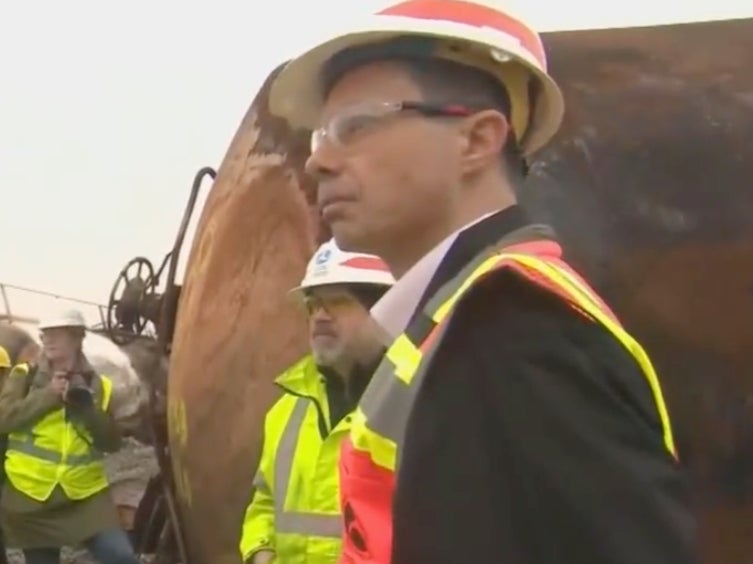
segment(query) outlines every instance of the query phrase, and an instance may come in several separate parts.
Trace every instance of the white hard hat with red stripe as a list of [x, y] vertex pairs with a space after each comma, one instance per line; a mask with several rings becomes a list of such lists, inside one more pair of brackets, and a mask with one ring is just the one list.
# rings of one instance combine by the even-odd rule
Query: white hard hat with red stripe
[[300, 285], [290, 291], [295, 293], [311, 288], [325, 285], [340, 284], [366, 284], [386, 286], [391, 286], [396, 282], [387, 265], [377, 256], [368, 254], [347, 252], [340, 250], [333, 239], [321, 245], [309, 262], [303, 279]]
[[[272, 82], [270, 93], [270, 109], [272, 113], [287, 119], [292, 127], [313, 129], [318, 127], [322, 105], [321, 70], [331, 57], [347, 48], [379, 42], [406, 35], [437, 38], [436, 56], [476, 67], [497, 77], [505, 85], [510, 95], [512, 112], [511, 125], [526, 157], [544, 146], [556, 133], [562, 121], [564, 104], [560, 89], [548, 74], [546, 57], [540, 35], [520, 20], [494, 6], [491, 2], [451, 0], [408, 0], [390, 6], [333, 34], [331, 38], [311, 48], [289, 62]], [[535, 87], [531, 98], [531, 78]]]

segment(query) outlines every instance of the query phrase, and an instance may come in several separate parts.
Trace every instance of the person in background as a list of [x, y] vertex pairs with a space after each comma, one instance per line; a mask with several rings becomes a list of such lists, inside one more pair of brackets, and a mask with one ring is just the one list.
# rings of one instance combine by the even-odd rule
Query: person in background
[[254, 482], [255, 492], [244, 518], [240, 551], [244, 562], [256, 564], [334, 564], [340, 554], [342, 527], [339, 505], [338, 455], [341, 441], [350, 430], [351, 414], [382, 353], [379, 337], [374, 335], [369, 309], [395, 281], [384, 262], [372, 255], [343, 252], [331, 241], [321, 246], [310, 262], [301, 285], [293, 290], [294, 296], [304, 304], [308, 313], [311, 352], [276, 379], [276, 383], [284, 393], [268, 412], [265, 420], [263, 453]]
[[41, 356], [36, 364], [23, 363], [13, 367], [0, 392], [0, 432], [9, 434], [4, 467], [7, 479], [3, 487], [0, 513], [7, 546], [22, 549], [27, 564], [57, 564], [60, 560], [60, 547], [84, 544], [94, 557], [103, 564], [134, 564], [138, 562], [126, 534], [120, 527], [117, 514], [108, 492], [109, 488], [102, 461], [103, 453], [119, 450], [121, 438], [112, 415], [118, 408], [112, 382], [108, 377], [95, 372], [83, 354], [82, 346], [86, 332], [84, 319], [80, 312], [72, 310], [40, 324], [42, 347]]

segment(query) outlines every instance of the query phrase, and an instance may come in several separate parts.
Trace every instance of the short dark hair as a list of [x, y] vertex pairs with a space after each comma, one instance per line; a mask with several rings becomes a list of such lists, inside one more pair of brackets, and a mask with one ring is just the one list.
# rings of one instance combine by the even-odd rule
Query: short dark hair
[[[509, 93], [503, 83], [493, 76], [476, 68], [455, 61], [434, 57], [435, 39], [428, 37], [406, 36], [388, 40], [383, 42], [352, 47], [336, 53], [324, 65], [321, 80], [322, 93], [325, 97], [343, 75], [356, 68], [370, 63], [383, 61], [394, 63], [407, 73], [419, 88], [424, 98], [435, 104], [446, 105], [456, 104], [478, 109], [495, 109], [511, 120], [511, 105]], [[515, 134], [511, 128], [502, 151], [501, 157], [511, 181], [515, 183], [527, 174], [527, 166]]]

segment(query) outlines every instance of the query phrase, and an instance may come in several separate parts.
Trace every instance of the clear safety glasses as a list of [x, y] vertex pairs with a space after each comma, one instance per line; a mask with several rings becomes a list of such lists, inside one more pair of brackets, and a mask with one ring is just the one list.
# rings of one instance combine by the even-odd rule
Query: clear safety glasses
[[359, 136], [367, 132], [386, 120], [405, 112], [416, 112], [427, 117], [466, 117], [473, 114], [474, 110], [461, 105], [443, 105], [419, 102], [405, 101], [401, 102], [382, 102], [361, 104], [350, 107], [333, 116], [321, 127], [312, 132], [310, 150], [314, 152], [326, 141], [338, 146], [344, 146]]

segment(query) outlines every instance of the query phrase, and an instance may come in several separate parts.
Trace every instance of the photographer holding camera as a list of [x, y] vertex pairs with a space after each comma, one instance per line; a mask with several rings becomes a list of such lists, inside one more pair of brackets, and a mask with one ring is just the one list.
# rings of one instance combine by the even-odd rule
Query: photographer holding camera
[[6, 483], [3, 488], [0, 506], [7, 547], [23, 549], [27, 564], [59, 564], [61, 547], [82, 544], [103, 564], [134, 564], [138, 562], [127, 536], [120, 526], [115, 508], [109, 494], [109, 486], [102, 461], [103, 453], [120, 449], [121, 437], [112, 415], [112, 380], [96, 373], [83, 354], [82, 345], [86, 332], [84, 319], [80, 312], [73, 310], [40, 325], [43, 350], [37, 365], [21, 364], [14, 366], [0, 393], [0, 433], [8, 433], [8, 445], [5, 460]]

